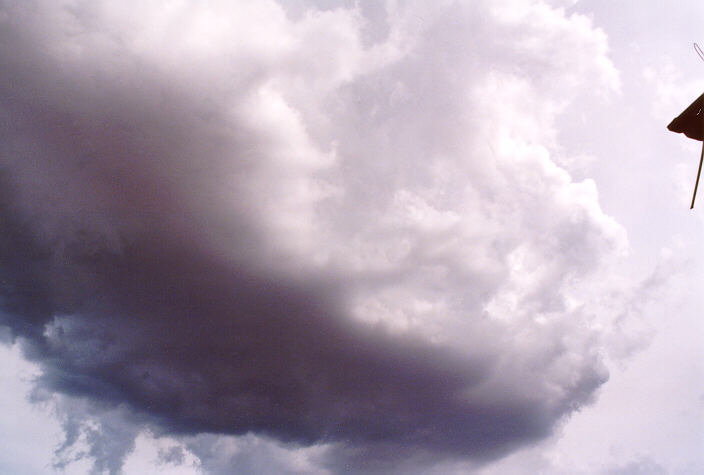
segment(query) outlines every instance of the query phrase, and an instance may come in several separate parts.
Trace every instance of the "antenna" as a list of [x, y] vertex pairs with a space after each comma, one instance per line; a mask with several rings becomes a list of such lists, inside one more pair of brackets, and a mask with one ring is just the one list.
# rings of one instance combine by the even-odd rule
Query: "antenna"
[[702, 61], [704, 61], [704, 53], [697, 43], [695, 43], [697, 42], [693, 43], [694, 49]]
[[[704, 141], [703, 139], [702, 149], [696, 181], [690, 209], [693, 209], [700, 177], [702, 169], [702, 165], [704, 161]], [[695, 51], [702, 61], [704, 61], [704, 52], [695, 41], [693, 45]]]

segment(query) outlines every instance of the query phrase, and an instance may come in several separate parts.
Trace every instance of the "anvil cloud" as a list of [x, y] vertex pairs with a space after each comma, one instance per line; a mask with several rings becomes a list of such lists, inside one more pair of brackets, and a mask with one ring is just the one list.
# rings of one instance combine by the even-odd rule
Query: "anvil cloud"
[[[89, 407], [122, 407], [130, 424], [177, 436], [251, 435], [303, 447], [326, 446], [319, 468], [380, 470], [447, 459], [492, 460], [549, 435], [568, 414], [592, 400], [608, 374], [600, 358], [601, 316], [588, 299], [596, 287], [607, 286], [608, 265], [628, 249], [623, 229], [601, 211], [593, 181], [575, 181], [561, 164], [570, 160], [559, 145], [555, 127], [561, 111], [577, 94], [607, 95], [619, 87], [619, 77], [608, 58], [605, 36], [586, 18], [540, 2], [391, 2], [372, 6], [253, 2], [30, 2], [0, 2], [0, 298], [3, 322], [42, 371], [37, 390], [86, 400]], [[107, 454], [95, 450], [96, 467], [118, 471], [130, 441]], [[80, 427], [68, 425], [67, 442], [75, 440]]]

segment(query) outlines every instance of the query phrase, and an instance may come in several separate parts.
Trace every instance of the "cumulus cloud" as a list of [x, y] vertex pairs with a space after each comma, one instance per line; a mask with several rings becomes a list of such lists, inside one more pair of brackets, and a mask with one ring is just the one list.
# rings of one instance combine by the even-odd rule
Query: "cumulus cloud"
[[[38, 392], [64, 394], [87, 402], [67, 415], [65, 452], [83, 436], [98, 470], [118, 471], [143, 424], [168, 434], [198, 437], [191, 450], [204, 456], [220, 442], [210, 434], [249, 435], [236, 444], [292, 444], [293, 451], [319, 449], [305, 461], [327, 469], [381, 469], [448, 459], [490, 460], [549, 435], [557, 422], [591, 400], [608, 375], [600, 357], [600, 326], [610, 318], [592, 297], [605, 285], [610, 266], [629, 246], [621, 226], [601, 211], [593, 181], [576, 182], [560, 165], [557, 126], [563, 108], [578, 94], [606, 95], [619, 89], [618, 73], [608, 59], [606, 36], [586, 18], [542, 2], [394, 2], [372, 6], [253, 2], [94, 2], [0, 2], [0, 115], [0, 275], [3, 322], [42, 368]], [[216, 468], [243, 458], [232, 454], [211, 463]], [[86, 423], [90, 411], [101, 416], [93, 425]], [[178, 460], [178, 450], [164, 454], [164, 460]], [[287, 448], [265, 451], [288, 457]]]

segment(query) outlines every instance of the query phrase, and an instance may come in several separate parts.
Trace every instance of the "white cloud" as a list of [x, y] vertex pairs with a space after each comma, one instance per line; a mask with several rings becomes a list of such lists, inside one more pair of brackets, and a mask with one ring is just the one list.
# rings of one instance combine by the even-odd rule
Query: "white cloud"
[[32, 387], [32, 382], [40, 370], [22, 358], [17, 345], [12, 346], [0, 345], [0, 358], [3, 362], [0, 368], [0, 382], [4, 390], [0, 393], [2, 411], [0, 411], [0, 425], [5, 433], [12, 436], [6, 437], [0, 450], [0, 470], [6, 473], [45, 473], [50, 467], [51, 453], [61, 434], [60, 427], [50, 416], [50, 409], [45, 406], [33, 405], [27, 399]]

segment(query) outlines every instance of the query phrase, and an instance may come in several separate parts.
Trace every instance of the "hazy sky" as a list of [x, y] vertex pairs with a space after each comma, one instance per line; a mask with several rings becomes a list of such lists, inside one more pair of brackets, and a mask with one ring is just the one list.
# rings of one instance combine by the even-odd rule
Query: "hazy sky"
[[218, 1], [0, 0], [0, 337], [0, 434], [0, 472], [5, 473], [469, 473], [704, 473], [704, 358], [702, 216], [703, 202], [689, 210], [701, 144], [666, 130], [666, 125], [704, 90], [704, 64], [692, 50], [704, 16], [700, 2], [527, 1]]

